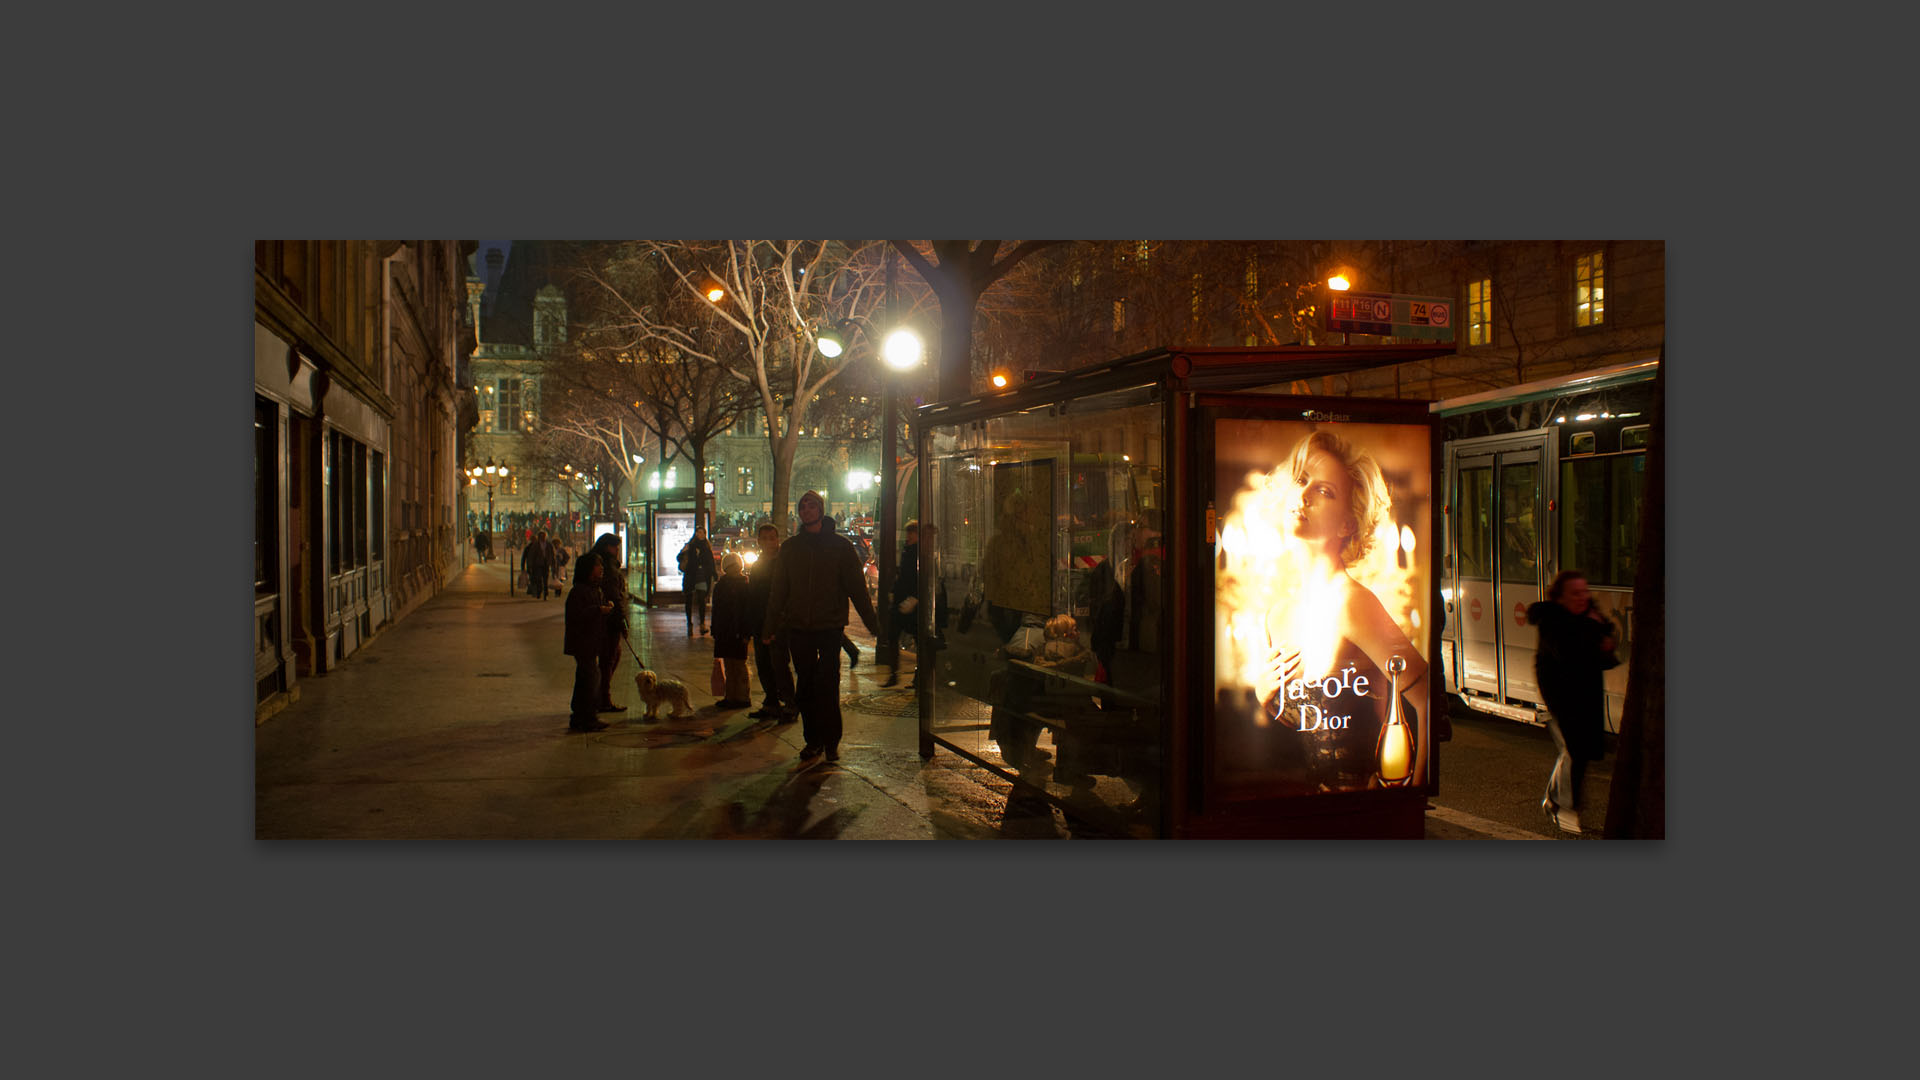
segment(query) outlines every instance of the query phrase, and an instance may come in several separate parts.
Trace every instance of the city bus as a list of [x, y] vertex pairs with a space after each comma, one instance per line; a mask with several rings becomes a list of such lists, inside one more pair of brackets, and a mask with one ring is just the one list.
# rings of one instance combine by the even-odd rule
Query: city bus
[[1440, 653], [1448, 690], [1474, 709], [1544, 726], [1546, 709], [1533, 671], [1538, 631], [1524, 615], [1562, 568], [1586, 573], [1596, 607], [1615, 624], [1619, 666], [1606, 673], [1607, 730], [1617, 735], [1628, 676], [1640, 523], [1658, 357], [1433, 403], [1429, 409], [1441, 417], [1444, 445], [1444, 549], [1440, 575], [1445, 614]]

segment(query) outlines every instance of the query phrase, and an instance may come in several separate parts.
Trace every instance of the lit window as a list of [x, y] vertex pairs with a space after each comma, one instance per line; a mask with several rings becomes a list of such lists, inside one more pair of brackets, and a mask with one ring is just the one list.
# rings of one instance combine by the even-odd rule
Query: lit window
[[1604, 254], [1601, 250], [1578, 256], [1575, 265], [1575, 326], [1588, 327], [1600, 325], [1604, 319]]
[[499, 411], [500, 431], [519, 431], [524, 429], [524, 417], [522, 399], [522, 379], [504, 379], [499, 381]]
[[1492, 336], [1491, 313], [1491, 279], [1478, 279], [1467, 284], [1469, 339], [1469, 345], [1485, 345], [1491, 343]]
[[752, 467], [742, 466], [737, 468], [736, 494], [742, 496], [754, 494], [754, 471]]

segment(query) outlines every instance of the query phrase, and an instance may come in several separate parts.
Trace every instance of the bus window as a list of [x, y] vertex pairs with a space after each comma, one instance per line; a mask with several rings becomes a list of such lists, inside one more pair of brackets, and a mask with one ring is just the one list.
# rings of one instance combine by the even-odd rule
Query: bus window
[[1561, 567], [1585, 570], [1591, 585], [1631, 588], [1637, 565], [1636, 553], [1644, 478], [1645, 454], [1630, 454], [1562, 463], [1559, 549]]
[[1502, 516], [1500, 568], [1501, 581], [1509, 583], [1536, 584], [1540, 582], [1538, 522], [1535, 515], [1538, 484], [1538, 465], [1506, 465], [1501, 472], [1500, 495]]
[[1613, 583], [1625, 587], [1632, 587], [1637, 571], [1637, 549], [1640, 533], [1640, 512], [1643, 501], [1646, 456], [1642, 453], [1613, 458], [1612, 512], [1611, 521], [1614, 532]]
[[1463, 578], [1488, 581], [1492, 580], [1490, 530], [1492, 471], [1490, 467], [1460, 469], [1454, 526], [1456, 530], [1455, 552], [1458, 560], [1458, 575]]

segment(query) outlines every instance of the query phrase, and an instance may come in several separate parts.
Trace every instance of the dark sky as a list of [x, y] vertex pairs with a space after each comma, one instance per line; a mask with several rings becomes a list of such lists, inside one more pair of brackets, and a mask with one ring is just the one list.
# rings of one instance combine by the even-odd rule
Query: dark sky
[[486, 257], [490, 248], [499, 248], [504, 255], [510, 255], [511, 240], [479, 240], [477, 249], [471, 259], [472, 267], [472, 274], [485, 280], [486, 274]]

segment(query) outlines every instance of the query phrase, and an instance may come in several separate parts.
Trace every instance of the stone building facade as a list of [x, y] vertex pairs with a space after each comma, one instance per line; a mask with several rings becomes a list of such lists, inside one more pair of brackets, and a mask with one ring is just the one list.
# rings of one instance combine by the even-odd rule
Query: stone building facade
[[323, 674], [446, 584], [463, 563], [455, 514], [458, 501], [456, 433], [461, 428], [459, 384], [473, 334], [464, 319], [464, 255], [457, 240], [335, 241], [268, 240], [255, 242], [253, 363], [254, 375], [255, 634], [256, 720], [263, 720], [299, 694], [299, 680]]

